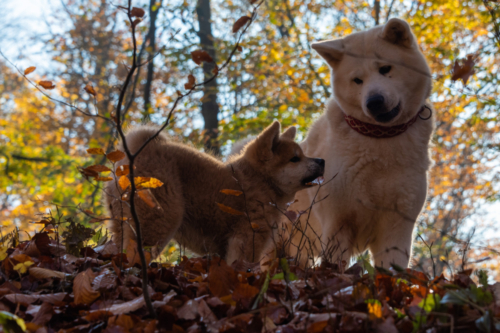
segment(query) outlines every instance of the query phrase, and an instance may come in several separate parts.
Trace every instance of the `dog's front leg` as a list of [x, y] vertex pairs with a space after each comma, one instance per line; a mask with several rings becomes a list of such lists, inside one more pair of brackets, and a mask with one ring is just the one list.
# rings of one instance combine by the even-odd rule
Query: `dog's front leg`
[[262, 227], [257, 230], [251, 229], [246, 232], [241, 232], [241, 231], [229, 238], [227, 247], [226, 262], [231, 265], [236, 260], [243, 259], [249, 262], [258, 262], [263, 259], [265, 250], [269, 248], [272, 233], [270, 229]]
[[411, 257], [412, 244], [413, 236], [414, 222], [402, 219], [397, 223], [386, 223], [378, 230], [378, 234], [374, 241], [368, 246], [371, 252], [376, 266], [381, 266], [387, 268], [393, 263], [403, 268], [407, 268]]

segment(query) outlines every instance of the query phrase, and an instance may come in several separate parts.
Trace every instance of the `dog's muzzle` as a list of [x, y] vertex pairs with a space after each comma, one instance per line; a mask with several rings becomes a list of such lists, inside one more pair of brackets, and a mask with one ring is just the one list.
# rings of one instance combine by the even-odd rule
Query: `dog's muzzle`
[[385, 98], [380, 94], [376, 94], [369, 97], [366, 102], [366, 106], [370, 113], [377, 122], [386, 123], [392, 120], [399, 114], [400, 110], [400, 106], [399, 104], [394, 108], [390, 110], [386, 107], [385, 102]]

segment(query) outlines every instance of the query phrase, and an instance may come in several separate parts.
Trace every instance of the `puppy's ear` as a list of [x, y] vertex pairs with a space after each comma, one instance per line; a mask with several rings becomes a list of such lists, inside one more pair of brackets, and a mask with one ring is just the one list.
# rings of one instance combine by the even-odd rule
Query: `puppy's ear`
[[318, 52], [318, 54], [326, 60], [329, 64], [333, 64], [341, 60], [344, 54], [344, 46], [341, 38], [334, 40], [330, 40], [312, 43], [311, 47]]
[[291, 126], [281, 134], [282, 139], [283, 138], [286, 138], [292, 140], [296, 139], [295, 138], [296, 132], [296, 128], [293, 126]]
[[266, 161], [271, 159], [273, 155], [273, 151], [279, 141], [280, 131], [280, 124], [278, 121], [274, 121], [272, 125], [268, 126], [256, 139], [257, 151], [259, 156], [261, 160]]
[[381, 34], [381, 38], [388, 41], [393, 44], [404, 47], [409, 48], [415, 43], [415, 38], [412, 32], [410, 27], [406, 21], [396, 18], [391, 18], [385, 25]]

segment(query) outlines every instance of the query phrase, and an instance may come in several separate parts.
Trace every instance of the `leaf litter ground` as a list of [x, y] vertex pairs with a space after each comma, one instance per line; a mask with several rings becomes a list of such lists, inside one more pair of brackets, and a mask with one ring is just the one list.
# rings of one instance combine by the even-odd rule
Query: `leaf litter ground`
[[267, 272], [262, 272], [259, 265], [238, 261], [229, 265], [216, 256], [190, 258], [182, 257], [178, 266], [151, 262], [148, 268], [149, 290], [158, 318], [150, 318], [144, 302], [139, 262], [133, 244], [122, 255], [115, 243], [101, 241], [97, 247], [83, 247], [79, 238], [67, 233], [61, 245], [58, 234], [50, 231], [38, 233], [29, 241], [19, 242], [14, 234], [4, 238], [1, 249], [0, 322], [6, 332], [102, 332], [375, 332], [494, 332], [500, 330], [500, 284], [488, 285], [486, 272], [479, 272], [479, 287], [471, 278], [472, 270], [456, 273], [450, 281], [442, 275], [431, 280], [422, 272], [394, 267], [389, 270], [371, 267], [366, 261], [363, 266], [358, 263], [346, 269], [345, 261], [339, 265], [325, 262], [317, 267], [304, 270], [293, 264], [293, 259], [275, 259]]

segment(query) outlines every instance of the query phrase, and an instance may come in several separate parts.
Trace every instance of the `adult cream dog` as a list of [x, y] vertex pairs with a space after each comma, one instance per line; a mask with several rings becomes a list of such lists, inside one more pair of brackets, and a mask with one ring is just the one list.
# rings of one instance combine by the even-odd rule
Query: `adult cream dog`
[[[413, 34], [408, 24], [400, 19], [393, 18], [384, 25], [338, 39], [313, 43], [312, 47], [330, 66], [334, 98], [328, 102], [325, 113], [313, 124], [301, 146], [306, 155], [320, 157], [326, 160], [325, 180], [334, 179], [322, 187], [316, 198], [320, 199], [328, 195], [326, 199], [314, 205], [307, 224], [307, 214], [301, 216], [299, 227], [302, 231], [293, 236], [294, 249], [300, 248], [301, 261], [305, 262], [313, 256], [325, 256], [332, 260], [348, 260], [352, 256], [369, 249], [376, 265], [388, 267], [391, 263], [407, 268], [411, 255], [414, 225], [426, 199], [427, 191], [427, 173], [432, 164], [429, 151], [429, 145], [435, 122], [428, 99], [432, 87], [430, 70]], [[290, 208], [299, 211], [307, 210], [316, 194], [316, 187], [299, 192], [296, 196], [298, 202]]]

